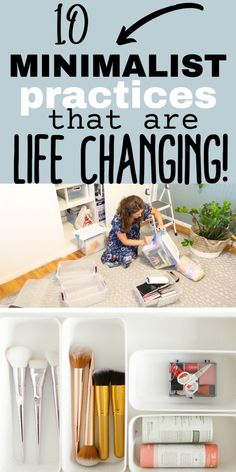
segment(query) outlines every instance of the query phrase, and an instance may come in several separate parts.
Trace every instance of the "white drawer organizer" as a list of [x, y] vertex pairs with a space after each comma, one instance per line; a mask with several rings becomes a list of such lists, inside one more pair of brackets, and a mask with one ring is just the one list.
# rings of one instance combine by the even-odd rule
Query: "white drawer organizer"
[[[69, 348], [75, 343], [90, 347], [95, 353], [95, 365], [97, 369], [109, 368], [126, 371], [126, 446], [124, 459], [118, 462], [111, 453], [110, 460], [100, 463], [92, 469], [104, 472], [142, 471], [139, 465], [138, 452], [141, 436], [141, 417], [148, 415], [204, 415], [213, 417], [214, 440], [219, 446], [220, 457], [219, 472], [234, 472], [236, 468], [236, 402], [235, 398], [236, 378], [236, 309], [205, 310], [175, 309], [168, 309], [147, 311], [142, 309], [129, 310], [107, 309], [45, 310], [11, 310], [0, 312], [0, 367], [1, 377], [0, 400], [0, 439], [2, 446], [0, 457], [0, 472], [80, 472], [86, 469], [72, 461], [71, 454], [72, 449], [71, 428], [71, 373], [69, 359]], [[60, 395], [61, 435], [58, 441], [54, 413], [50, 374], [47, 374], [43, 408], [41, 462], [36, 464], [35, 438], [33, 416], [33, 406], [30, 402], [31, 385], [28, 381], [26, 396], [30, 411], [25, 427], [26, 431], [26, 457], [25, 464], [19, 463], [20, 447], [18, 435], [16, 410], [12, 395], [12, 384], [9, 366], [5, 356], [6, 349], [13, 345], [26, 345], [32, 349], [34, 356], [42, 356], [46, 350], [58, 350], [60, 355]], [[212, 399], [184, 399], [168, 398], [168, 363], [177, 358], [192, 360], [208, 359], [217, 362], [217, 397]], [[162, 469], [171, 472], [176, 469]], [[193, 469], [180, 469], [190, 472]], [[206, 469], [196, 469], [202, 472]]]
[[[153, 350], [136, 351], [130, 358], [129, 383], [129, 394], [130, 402], [135, 409], [149, 411], [167, 411], [174, 410], [180, 412], [195, 412], [196, 408], [202, 412], [216, 412], [221, 410], [226, 412], [236, 410], [236, 376], [232, 375], [232, 371], [236, 373], [236, 351], [221, 351], [211, 350], [205, 351], [195, 350], [177, 351], [167, 350], [163, 351]], [[207, 398], [201, 397], [191, 399], [183, 397], [169, 397], [169, 375], [168, 370], [169, 362], [174, 362], [177, 360], [184, 362], [196, 362], [208, 360], [217, 363], [217, 393], [216, 397]]]
[[[236, 439], [236, 415], [208, 414], [204, 414], [204, 416], [210, 416], [213, 420], [214, 441], [213, 442], [219, 445], [219, 452], [220, 464], [218, 468], [213, 470], [225, 472], [233, 472], [236, 468], [235, 437]], [[142, 439], [142, 416], [137, 416], [131, 420], [129, 427], [129, 464], [130, 470], [134, 472], [149, 471], [151, 470], [171, 472], [178, 471], [186, 472], [199, 471], [206, 471], [211, 469], [199, 468], [194, 469], [192, 468], [155, 468], [157, 469], [141, 468], [139, 465], [139, 445]], [[184, 416], [188, 416], [190, 414], [184, 414]]]

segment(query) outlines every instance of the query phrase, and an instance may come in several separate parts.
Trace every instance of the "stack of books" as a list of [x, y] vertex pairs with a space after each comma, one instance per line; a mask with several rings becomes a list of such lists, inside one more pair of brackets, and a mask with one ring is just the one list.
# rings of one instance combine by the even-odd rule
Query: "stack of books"
[[153, 305], [156, 300], [158, 302], [159, 297], [160, 298], [167, 298], [177, 294], [176, 285], [172, 283], [164, 284], [149, 284], [145, 282], [136, 287], [142, 299], [145, 306]]

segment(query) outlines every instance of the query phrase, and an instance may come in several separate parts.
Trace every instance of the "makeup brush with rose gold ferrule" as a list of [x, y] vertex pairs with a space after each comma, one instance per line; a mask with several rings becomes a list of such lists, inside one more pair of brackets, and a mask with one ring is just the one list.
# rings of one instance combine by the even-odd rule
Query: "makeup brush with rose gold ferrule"
[[77, 463], [84, 466], [94, 466], [98, 464], [99, 460], [99, 455], [97, 449], [95, 445], [95, 427], [94, 423], [95, 419], [94, 391], [93, 381], [94, 359], [94, 354], [92, 354], [90, 364], [88, 378], [87, 388], [86, 409], [86, 417], [84, 433], [84, 444], [79, 451], [77, 458]]
[[69, 356], [72, 369], [72, 389], [73, 387], [72, 396], [72, 420], [73, 452], [73, 456], [75, 460], [76, 460], [80, 445], [81, 424], [82, 418], [82, 407], [84, 391], [85, 371], [87, 366], [91, 360], [91, 351], [86, 348], [82, 348], [79, 346], [75, 345], [71, 347]]

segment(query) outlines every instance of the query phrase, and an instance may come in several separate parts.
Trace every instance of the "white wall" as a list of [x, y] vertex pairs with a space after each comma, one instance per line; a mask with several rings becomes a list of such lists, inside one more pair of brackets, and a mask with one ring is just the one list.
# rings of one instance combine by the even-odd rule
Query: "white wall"
[[[106, 223], [107, 227], [109, 227], [112, 220], [116, 212], [118, 206], [121, 199], [130, 195], [137, 195], [141, 197], [144, 201], [149, 203], [149, 197], [145, 196], [145, 191], [148, 187], [151, 193], [156, 190], [151, 184], [140, 185], [140, 184], [104, 184], [105, 201]], [[154, 199], [152, 195], [151, 200]]]
[[50, 261], [62, 255], [65, 247], [64, 235], [61, 222], [60, 214], [54, 185], [38, 184], [26, 185], [2, 184], [0, 187], [0, 284], [1, 284]]
[[[225, 199], [230, 200], [232, 205], [232, 210], [236, 213], [236, 184], [224, 184], [204, 184], [201, 189], [197, 184], [193, 184], [188, 186], [175, 184], [170, 186], [173, 204], [174, 209], [180, 206], [186, 206], [189, 208], [197, 208], [201, 207], [204, 203], [208, 203], [212, 201], [215, 201], [222, 204]], [[182, 213], [175, 212], [176, 219], [192, 224], [192, 219], [190, 215], [180, 214]]]

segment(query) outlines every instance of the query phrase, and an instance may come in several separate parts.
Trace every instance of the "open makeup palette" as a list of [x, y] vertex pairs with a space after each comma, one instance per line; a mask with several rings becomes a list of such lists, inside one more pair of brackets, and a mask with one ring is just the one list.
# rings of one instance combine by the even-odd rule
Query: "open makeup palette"
[[[146, 310], [141, 309], [108, 309], [44, 310], [20, 310], [14, 309], [0, 312], [0, 367], [1, 377], [0, 400], [0, 439], [2, 446], [0, 458], [0, 472], [81, 472], [86, 468], [75, 462], [72, 456], [72, 403], [71, 370], [69, 354], [72, 345], [89, 346], [95, 353], [95, 369], [107, 368], [125, 372], [126, 384], [125, 427], [125, 450], [123, 459], [117, 459], [113, 453], [112, 420], [110, 416], [110, 455], [108, 460], [101, 461], [92, 468], [101, 472], [140, 472], [145, 469], [140, 467], [140, 445], [142, 441], [142, 425], [144, 417], [204, 416], [212, 418], [214, 434], [213, 442], [219, 445], [219, 472], [233, 472], [236, 468], [236, 310], [226, 309], [172, 309]], [[59, 352], [59, 376], [60, 435], [58, 435], [51, 379], [49, 369], [46, 375], [42, 411], [40, 456], [37, 462], [37, 454], [31, 382], [27, 371], [25, 402], [25, 462], [21, 461], [21, 446], [18, 428], [18, 422], [11, 369], [5, 355], [7, 349], [12, 346], [26, 346], [32, 350], [34, 358], [42, 358], [46, 350]], [[169, 397], [169, 380], [168, 371], [169, 363], [178, 360], [184, 362], [198, 362], [209, 360], [217, 365], [216, 380], [216, 397], [208, 398]], [[191, 472], [193, 468], [185, 468], [186, 472]], [[175, 468], [163, 468], [170, 472]], [[203, 472], [204, 467], [196, 469]]]

